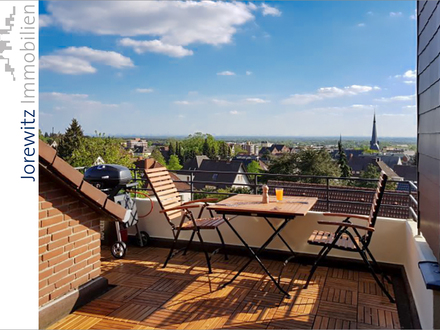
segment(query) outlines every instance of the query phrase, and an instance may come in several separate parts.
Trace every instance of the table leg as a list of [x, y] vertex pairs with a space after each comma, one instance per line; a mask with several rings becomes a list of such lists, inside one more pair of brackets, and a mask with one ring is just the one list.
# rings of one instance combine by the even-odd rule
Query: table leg
[[256, 254], [252, 249], [240, 235], [227, 219], [225, 215], [222, 216], [231, 229], [251, 254], [249, 261], [237, 272], [231, 280], [221, 285], [222, 288], [233, 282], [244, 270], [252, 261], [254, 258], [260, 265], [265, 272], [270, 278], [280, 291], [284, 294], [290, 299], [290, 295], [285, 291], [271, 274], [259, 258], [258, 256], [272, 241], [287, 224], [291, 219], [285, 219], [284, 221], [275, 231], [269, 238], [259, 249]]
[[[296, 256], [296, 253], [294, 251], [288, 244], [281, 235], [281, 234], [278, 233], [278, 236], [288, 249], [289, 249], [293, 256], [289, 257], [289, 259]], [[276, 231], [276, 229], [270, 221], [265, 216], [264, 218], [273, 230]], [[293, 219], [294, 218], [290, 219], [293, 220]]]

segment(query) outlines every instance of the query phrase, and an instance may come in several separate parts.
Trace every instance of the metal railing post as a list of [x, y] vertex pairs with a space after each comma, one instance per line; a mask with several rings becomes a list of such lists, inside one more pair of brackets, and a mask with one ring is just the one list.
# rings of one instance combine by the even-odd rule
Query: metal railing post
[[258, 184], [258, 177], [259, 176], [255, 175], [254, 180], [254, 187], [253, 191], [254, 189], [254, 194], [257, 194], [258, 192], [257, 188]]
[[330, 207], [329, 190], [329, 179], [327, 176], [326, 181], [326, 200], [327, 208], [327, 212], [330, 212]]
[[411, 216], [412, 218], [412, 214], [410, 208], [412, 207], [411, 190], [411, 185], [408, 181], [408, 217]]
[[194, 200], [193, 191], [194, 191], [193, 186], [194, 176], [194, 172], [191, 172], [190, 175], [190, 190], [191, 200]]
[[[134, 169], [134, 182], [138, 182], [137, 176], [137, 169]], [[137, 186], [140, 184], [138, 183], [138, 185], [134, 186], [134, 193], [136, 197], [137, 195]]]

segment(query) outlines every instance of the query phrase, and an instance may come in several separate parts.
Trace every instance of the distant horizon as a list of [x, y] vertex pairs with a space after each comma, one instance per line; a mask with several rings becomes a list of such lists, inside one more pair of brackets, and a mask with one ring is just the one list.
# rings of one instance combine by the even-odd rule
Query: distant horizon
[[[209, 134], [218, 139], [226, 138], [249, 139], [255, 139], [259, 138], [266, 139], [270, 142], [269, 138], [278, 139], [296, 139], [303, 140], [318, 139], [339, 140], [341, 136], [294, 136], [272, 135], [216, 135], [208, 133], [202, 133], [205, 134]], [[108, 135], [110, 136], [124, 138], [175, 138], [186, 138], [190, 135], [127, 135], [122, 135]], [[379, 144], [381, 140], [412, 140], [417, 141], [417, 137], [394, 137], [379, 137]], [[364, 136], [342, 136], [342, 141], [347, 140], [368, 140], [372, 137]]]

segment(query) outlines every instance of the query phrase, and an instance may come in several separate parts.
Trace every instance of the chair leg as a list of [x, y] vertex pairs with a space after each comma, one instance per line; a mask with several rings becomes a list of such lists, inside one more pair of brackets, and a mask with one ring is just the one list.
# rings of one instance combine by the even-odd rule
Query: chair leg
[[317, 259], [314, 264], [312, 268], [306, 283], [303, 288], [305, 289], [307, 288], [312, 277], [317, 268], [318, 265], [321, 260], [326, 257], [326, 256], [333, 248], [334, 247], [341, 236], [345, 231], [340, 229], [342, 228], [341, 227], [335, 232], [335, 236], [332, 243], [328, 246], [324, 246], [319, 253]]
[[381, 289], [383, 293], [387, 296], [391, 303], [395, 303], [395, 301], [393, 297], [390, 294], [383, 283], [380, 280], [377, 276], [376, 272], [375, 272], [364, 251], [360, 250], [358, 251], [363, 259], [373, 277]]
[[385, 273], [377, 262], [376, 260], [369, 249], [367, 248], [365, 248], [365, 250], [368, 254], [368, 255], [372, 261], [375, 268], [376, 267], [378, 269], [383, 278], [385, 278], [388, 283], [391, 284], [392, 282], [391, 280]]
[[177, 231], [177, 232], [173, 241], [172, 246], [169, 253], [167, 258], [162, 268], [164, 268], [168, 265], [167, 264], [172, 257], [175, 246], [177, 242], [178, 238], [180, 234], [180, 227]]
[[197, 234], [201, 245], [204, 252], [208, 267], [209, 273], [212, 273], [211, 262], [210, 263], [210, 258], [206, 249], [201, 235], [200, 230], [201, 229], [197, 228]]
[[183, 255], [187, 255], [186, 254], [193, 240], [195, 234], [195, 230], [194, 230], [191, 235], [190, 239], [183, 253]]
[[324, 246], [319, 253], [317, 258], [314, 263], [308, 277], [306, 281], [306, 284], [302, 287], [306, 290], [312, 277], [317, 268], [320, 261], [330, 252], [331, 248], [328, 246]]
[[224, 259], [227, 260], [228, 260], [228, 257], [227, 252], [225, 246], [224, 240], [220, 231], [217, 226], [216, 229], [216, 230], [218, 234], [222, 244], [222, 247], [224, 255]]

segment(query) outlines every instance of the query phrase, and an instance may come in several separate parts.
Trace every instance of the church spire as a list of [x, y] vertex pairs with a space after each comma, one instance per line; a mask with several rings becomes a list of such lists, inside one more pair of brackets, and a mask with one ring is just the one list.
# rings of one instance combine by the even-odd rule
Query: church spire
[[375, 113], [374, 111], [373, 124], [372, 137], [370, 143], [370, 148], [371, 150], [375, 150], [379, 151], [380, 149], [379, 144], [379, 140], [378, 142], [377, 137], [376, 122]]

